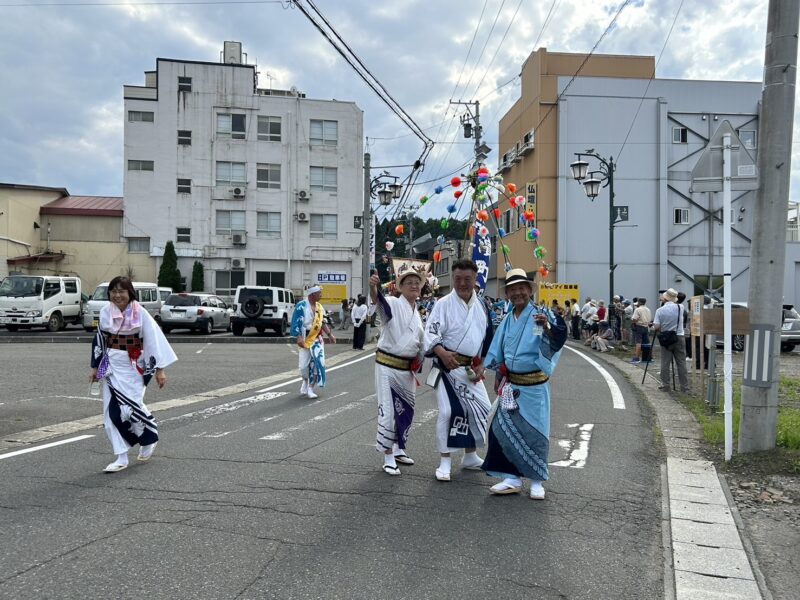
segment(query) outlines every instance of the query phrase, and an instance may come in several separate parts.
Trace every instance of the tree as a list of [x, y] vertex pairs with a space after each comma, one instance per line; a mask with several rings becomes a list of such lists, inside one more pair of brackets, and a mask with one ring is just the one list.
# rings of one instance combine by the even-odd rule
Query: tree
[[182, 291], [181, 281], [182, 277], [178, 268], [177, 257], [172, 240], [168, 241], [165, 247], [164, 254], [158, 277], [158, 285], [164, 287], [168, 287], [177, 292]]
[[191, 280], [191, 290], [194, 292], [204, 292], [204, 271], [203, 264], [199, 261], [195, 261], [193, 267], [192, 275]]

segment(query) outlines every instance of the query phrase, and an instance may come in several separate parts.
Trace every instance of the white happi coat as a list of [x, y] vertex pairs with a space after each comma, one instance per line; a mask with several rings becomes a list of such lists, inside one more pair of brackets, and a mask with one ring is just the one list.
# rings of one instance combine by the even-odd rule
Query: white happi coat
[[[407, 439], [414, 410], [417, 382], [414, 372], [395, 369], [376, 363], [375, 368], [376, 395], [378, 402], [378, 426], [376, 448], [379, 452], [386, 452], [396, 448], [405, 449]], [[378, 344], [378, 350], [398, 357], [423, 359], [424, 331], [418, 311], [404, 298], [385, 297], [379, 294], [375, 307], [383, 324]]]
[[[465, 367], [460, 367], [446, 373], [443, 370], [436, 384], [436, 390], [439, 408], [439, 415], [436, 428], [438, 449], [440, 453], [449, 453], [454, 448], [482, 447], [486, 439], [487, 418], [491, 406], [483, 381], [472, 382], [469, 378]], [[433, 349], [439, 344], [449, 351], [472, 357], [480, 356], [485, 353], [484, 342], [487, 336], [487, 309], [474, 292], [468, 303], [464, 302], [454, 289], [450, 294], [437, 301], [427, 320], [425, 335], [425, 351], [427, 356], [434, 356]]]

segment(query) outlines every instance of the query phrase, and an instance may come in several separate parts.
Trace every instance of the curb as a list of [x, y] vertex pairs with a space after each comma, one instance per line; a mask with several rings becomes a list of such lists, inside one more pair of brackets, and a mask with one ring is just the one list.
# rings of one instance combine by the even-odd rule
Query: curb
[[[606, 353], [590, 352], [581, 342], [571, 344], [617, 370], [642, 394], [655, 413], [664, 441], [667, 459], [662, 468], [662, 514], [664, 551], [665, 597], [679, 600], [721, 594], [727, 598], [772, 599], [753, 549], [726, 484], [713, 465], [700, 456], [699, 449], [702, 442], [702, 433], [694, 415], [668, 393], [657, 389], [659, 382], [654, 371], [647, 370], [653, 380], [643, 382], [638, 377], [642, 372], [641, 368]], [[709, 526], [721, 538], [734, 532], [726, 541], [711, 541], [707, 538]]]

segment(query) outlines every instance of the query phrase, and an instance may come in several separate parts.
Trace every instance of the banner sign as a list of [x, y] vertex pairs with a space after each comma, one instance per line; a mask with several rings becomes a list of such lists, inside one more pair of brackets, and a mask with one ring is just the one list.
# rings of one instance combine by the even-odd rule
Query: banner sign
[[579, 284], [540, 282], [538, 289], [538, 302], [543, 302], [550, 306], [553, 300], [557, 301], [559, 305], [563, 307], [566, 300], [572, 301], [573, 299], [580, 300], [581, 298]]
[[321, 284], [328, 283], [347, 283], [347, 272], [318, 272], [317, 277], [317, 282]]
[[395, 279], [408, 270], [412, 270], [418, 273], [424, 284], [428, 280], [428, 276], [432, 271], [432, 261], [403, 258], [396, 258], [392, 257], [392, 266]]
[[[481, 290], [485, 290], [488, 277], [492, 250], [491, 240], [488, 230], [481, 222], [475, 220], [474, 227], [475, 232], [473, 240], [473, 248], [472, 259], [478, 267], [477, 278], [476, 282], [480, 287]], [[482, 229], [486, 235], [481, 235]]]

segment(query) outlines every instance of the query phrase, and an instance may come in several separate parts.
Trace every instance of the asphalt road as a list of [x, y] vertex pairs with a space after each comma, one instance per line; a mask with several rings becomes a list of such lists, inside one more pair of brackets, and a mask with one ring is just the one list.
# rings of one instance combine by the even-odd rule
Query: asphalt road
[[[550, 478], [545, 502], [530, 501], [526, 496], [489, 496], [490, 479], [481, 473], [455, 471], [452, 483], [437, 482], [432, 475], [438, 461], [434, 445], [435, 403], [429, 387], [420, 387], [409, 452], [418, 462], [395, 478], [380, 471], [381, 457], [374, 449], [376, 413], [371, 352], [354, 353], [347, 346], [328, 347], [335, 366], [329, 370], [329, 383], [317, 401], [297, 395], [296, 356], [287, 345], [212, 344], [176, 344], [180, 361], [171, 369], [166, 390], [148, 389], [147, 403], [153, 407], [171, 398], [175, 407], [156, 411], [162, 440], [150, 462], [133, 464], [125, 471], [108, 476], [100, 471], [113, 457], [103, 431], [95, 427], [46, 442], [93, 436], [23, 454], [8, 455], [27, 446], [8, 444], [0, 452], [0, 598], [416, 598], [663, 598], [660, 449], [647, 409], [622, 377], [615, 377], [625, 408], [617, 408], [603, 375], [574, 352], [565, 350], [553, 383]], [[3, 441], [30, 429], [99, 414], [100, 402], [87, 398], [86, 344], [11, 344], [0, 346], [3, 373], [0, 420]]]

